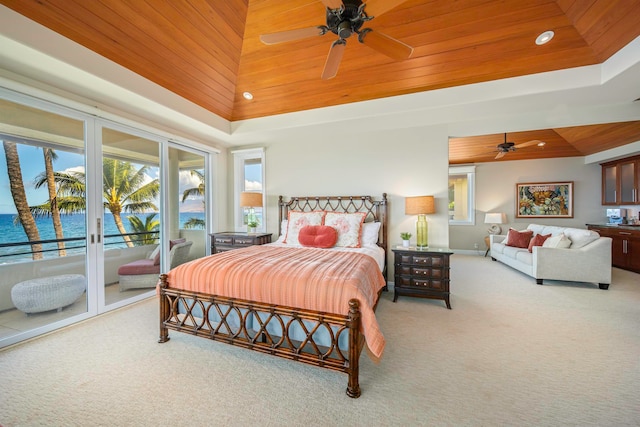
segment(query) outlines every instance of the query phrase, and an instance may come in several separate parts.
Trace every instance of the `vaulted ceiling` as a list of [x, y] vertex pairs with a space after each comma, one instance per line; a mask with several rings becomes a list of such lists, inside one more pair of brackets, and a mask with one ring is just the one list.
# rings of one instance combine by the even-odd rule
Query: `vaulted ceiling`
[[[337, 37], [334, 33], [273, 45], [265, 45], [259, 35], [325, 24], [326, 5], [336, 0], [232, 0], [218, 1], [188, 0], [176, 1], [164, 0], [123, 2], [118, 0], [0, 0], [6, 6], [231, 122], [506, 78], [601, 63], [640, 35], [640, 0], [529, 0], [525, 1], [473, 0], [368, 0], [369, 7], [375, 10], [385, 4], [398, 5], [364, 24], [375, 32], [383, 33], [414, 47], [410, 60], [393, 60], [350, 37], [336, 77], [328, 80], [320, 78], [331, 44]], [[452, 140], [452, 163], [491, 161], [495, 156], [494, 147], [503, 140], [504, 135], [490, 135], [473, 142], [465, 138]], [[543, 135], [509, 134], [509, 140], [546, 139], [548, 144], [538, 151], [552, 152], [552, 141], [563, 142], [557, 149], [557, 156], [585, 154], [593, 149], [580, 143], [580, 130], [547, 129]], [[638, 139], [636, 122], [629, 126], [611, 126], [628, 129], [619, 140]], [[546, 45], [535, 45], [536, 36], [551, 29], [556, 36]], [[506, 155], [509, 160], [536, 152], [532, 146]], [[253, 100], [243, 98], [243, 92], [252, 92]], [[631, 103], [640, 93], [629, 93]], [[600, 132], [603, 127], [590, 129]]]
[[[640, 121], [631, 121], [627, 122], [613, 123], [529, 131], [456, 138], [449, 138], [449, 164], [479, 163], [484, 162], [586, 156], [632, 143], [640, 140]], [[506, 141], [514, 143], [516, 147], [514, 151], [507, 152], [503, 157], [496, 159], [498, 152], [497, 146]], [[519, 144], [527, 144], [530, 141], [538, 142], [518, 149]]]

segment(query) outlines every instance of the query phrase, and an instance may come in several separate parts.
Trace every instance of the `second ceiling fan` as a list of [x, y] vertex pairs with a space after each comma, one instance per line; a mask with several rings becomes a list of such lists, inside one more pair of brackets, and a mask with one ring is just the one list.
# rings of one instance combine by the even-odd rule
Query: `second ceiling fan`
[[505, 132], [504, 137], [504, 142], [497, 145], [497, 150], [498, 152], [494, 159], [499, 159], [503, 157], [507, 153], [516, 151], [516, 149], [522, 148], [534, 145], [537, 145], [541, 147], [545, 145], [544, 141], [537, 140], [533, 140], [518, 144], [516, 144], [513, 142], [507, 142], [507, 135]]
[[346, 41], [353, 33], [357, 34], [358, 41], [391, 58], [397, 60], [409, 59], [413, 51], [412, 47], [380, 32], [375, 31], [369, 28], [362, 28], [365, 23], [403, 3], [408, 0], [370, 0], [365, 3], [360, 0], [321, 0], [326, 8], [326, 25], [322, 25], [261, 35], [260, 40], [267, 45], [297, 40], [315, 36], [321, 36], [330, 32], [336, 34], [339, 38], [333, 42], [328, 55], [321, 75], [322, 79], [330, 79], [336, 76], [346, 45]]

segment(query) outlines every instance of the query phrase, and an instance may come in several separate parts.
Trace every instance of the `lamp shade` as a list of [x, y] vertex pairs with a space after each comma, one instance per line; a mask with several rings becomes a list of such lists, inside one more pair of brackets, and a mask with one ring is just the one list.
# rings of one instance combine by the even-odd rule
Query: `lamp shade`
[[262, 193], [254, 192], [242, 192], [240, 195], [240, 207], [259, 207], [263, 206]]
[[484, 223], [489, 224], [503, 224], [506, 222], [505, 219], [505, 214], [503, 213], [486, 213]]
[[435, 209], [434, 196], [417, 196], [413, 197], [409, 197], [405, 198], [405, 215], [415, 215], [430, 214], [435, 213]]

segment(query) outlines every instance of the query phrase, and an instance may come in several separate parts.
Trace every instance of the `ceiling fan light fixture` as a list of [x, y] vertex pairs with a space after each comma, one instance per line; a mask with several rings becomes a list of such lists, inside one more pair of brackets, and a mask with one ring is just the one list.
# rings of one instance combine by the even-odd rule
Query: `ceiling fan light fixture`
[[253, 94], [247, 91], [246, 91], [241, 95], [247, 100], [252, 100], [253, 98]]
[[337, 34], [340, 38], [345, 39], [350, 37], [352, 33], [352, 29], [351, 22], [347, 20], [344, 20], [338, 24], [337, 30]]
[[549, 30], [542, 33], [537, 37], [535, 41], [536, 45], [543, 45], [547, 43], [552, 40], [555, 34], [553, 31]]

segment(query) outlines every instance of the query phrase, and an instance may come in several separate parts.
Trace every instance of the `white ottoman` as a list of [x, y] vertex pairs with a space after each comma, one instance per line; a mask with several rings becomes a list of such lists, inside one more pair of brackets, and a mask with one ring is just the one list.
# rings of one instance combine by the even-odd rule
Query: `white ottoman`
[[75, 302], [85, 292], [86, 281], [84, 275], [74, 274], [68, 274], [31, 279], [18, 283], [12, 287], [11, 292], [12, 301], [16, 308], [27, 314], [55, 310], [61, 311], [63, 307], [67, 306]]

